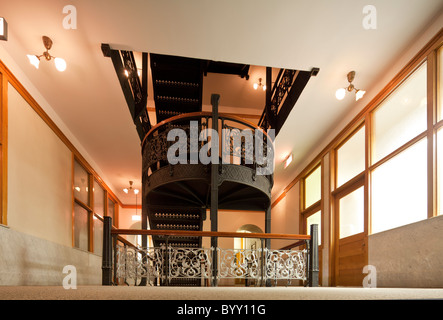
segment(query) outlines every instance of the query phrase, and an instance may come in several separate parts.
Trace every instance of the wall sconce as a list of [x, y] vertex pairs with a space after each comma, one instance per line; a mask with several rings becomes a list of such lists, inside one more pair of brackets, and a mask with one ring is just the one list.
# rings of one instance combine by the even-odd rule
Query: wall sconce
[[57, 70], [61, 72], [65, 70], [66, 68], [66, 63], [64, 59], [55, 57], [50, 54], [49, 51], [51, 48], [53, 43], [51, 39], [47, 36], [43, 36], [42, 38], [44, 46], [45, 46], [46, 50], [42, 55], [27, 55], [28, 59], [29, 59], [30, 63], [38, 69], [39, 67], [40, 58], [43, 57], [48, 61], [54, 59], [54, 62]]
[[259, 78], [259, 83], [255, 83], [254, 82], [253, 87], [256, 91], [259, 87], [262, 87], [263, 91], [267, 90], [266, 89], [266, 85], [262, 84], [262, 78]]
[[352, 83], [355, 77], [355, 71], [352, 71], [347, 74], [347, 78], [349, 83], [348, 87], [344, 88], [341, 88], [336, 91], [336, 98], [339, 100], [345, 99], [344, 98], [346, 94], [346, 91], [350, 92], [355, 91], [356, 97], [355, 95], [355, 100], [357, 101], [362, 98], [365, 93], [365, 91], [360, 89], [355, 88], [353, 84]]
[[0, 17], [0, 40], [8, 41], [7, 40], [7, 24], [6, 20], [2, 17]]

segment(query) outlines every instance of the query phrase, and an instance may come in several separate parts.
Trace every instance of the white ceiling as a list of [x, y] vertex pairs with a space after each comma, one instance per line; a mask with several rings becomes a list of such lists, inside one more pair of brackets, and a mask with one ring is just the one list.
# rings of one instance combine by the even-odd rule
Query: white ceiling
[[[140, 142], [134, 127], [110, 59], [103, 57], [100, 45], [107, 42], [112, 48], [149, 52], [255, 65], [309, 70], [313, 67], [320, 67], [319, 75], [311, 79], [276, 140], [277, 164], [273, 194], [278, 194], [293, 178], [306, 158], [355, 105], [351, 96], [337, 102], [334, 95], [336, 88], [346, 86], [346, 75], [351, 69], [356, 71], [355, 86], [368, 90], [367, 99], [385, 69], [394, 62], [442, 11], [443, 0], [375, 0], [370, 3], [377, 9], [377, 30], [365, 30], [361, 23], [365, 15], [362, 11], [367, 2], [360, 0], [271, 1], [267, 0], [221, 1], [194, 0], [190, 1], [141, 1], [80, 0], [71, 2], [77, 10], [77, 30], [63, 29], [63, 6], [69, 3], [48, 0], [32, 1], [13, 1], [1, 0], [0, 15], [7, 19], [9, 30], [8, 42], [1, 41], [0, 45], [19, 68], [22, 83], [31, 83], [47, 102], [43, 107], [51, 109], [58, 115], [60, 124], [72, 133], [76, 141], [92, 160], [107, 183], [123, 203], [130, 204], [136, 200], [120, 191], [132, 179], [137, 187], [141, 187], [141, 167]], [[251, 77], [249, 81], [231, 76], [216, 79], [211, 76], [206, 79], [204, 101], [206, 105], [211, 92], [221, 93], [220, 104], [242, 113], [260, 113], [264, 105], [264, 94], [255, 92], [251, 87], [260, 72], [264, 79], [264, 68], [251, 69]], [[50, 36], [54, 43], [51, 53], [64, 58], [68, 66], [65, 72], [59, 74], [51, 64], [42, 62], [38, 71], [29, 64], [25, 54], [40, 54], [43, 50], [41, 35]], [[283, 174], [279, 160], [292, 151], [296, 160]], [[147, 106], [154, 107], [151, 99]]]

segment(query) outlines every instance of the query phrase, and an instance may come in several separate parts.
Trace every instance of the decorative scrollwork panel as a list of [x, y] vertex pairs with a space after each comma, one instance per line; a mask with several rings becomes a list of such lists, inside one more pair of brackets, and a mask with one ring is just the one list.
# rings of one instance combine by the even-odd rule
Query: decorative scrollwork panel
[[266, 271], [265, 277], [268, 279], [287, 279], [285, 280], [293, 279], [306, 280], [307, 250], [266, 250]]
[[243, 249], [239, 250], [231, 249], [223, 249], [217, 248], [218, 256], [218, 274], [217, 276], [219, 279], [224, 278], [242, 278], [259, 279], [261, 275], [260, 265], [261, 249], [251, 250], [253, 249]]
[[212, 278], [212, 257], [213, 249], [193, 248], [169, 248], [169, 278]]

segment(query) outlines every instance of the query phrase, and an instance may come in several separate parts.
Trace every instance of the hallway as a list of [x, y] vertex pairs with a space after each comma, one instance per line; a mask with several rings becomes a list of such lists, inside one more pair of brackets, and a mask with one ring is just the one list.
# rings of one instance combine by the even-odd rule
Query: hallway
[[17, 286], [11, 287], [5, 286], [0, 288], [0, 300], [186, 300], [190, 301], [207, 300], [247, 300], [251, 301], [260, 300], [376, 300], [411, 300], [443, 299], [443, 289], [367, 288], [354, 288], [318, 287], [314, 288], [302, 287], [273, 287], [269, 288], [257, 287], [202, 287], [137, 287], [93, 286], [80, 286], [75, 289], [65, 289], [61, 286]]

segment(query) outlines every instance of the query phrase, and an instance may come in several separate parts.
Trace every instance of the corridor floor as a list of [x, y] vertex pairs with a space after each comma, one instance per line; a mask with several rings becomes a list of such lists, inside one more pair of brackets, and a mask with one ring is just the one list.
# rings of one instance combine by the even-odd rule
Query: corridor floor
[[86, 286], [79, 286], [75, 289], [65, 289], [61, 286], [0, 286], [0, 300], [400, 300], [411, 299], [416, 300], [443, 299], [443, 289], [375, 288], [356, 288], [322, 287], [315, 288], [301, 287], [272, 287], [268, 288], [258, 287], [146, 287]]

